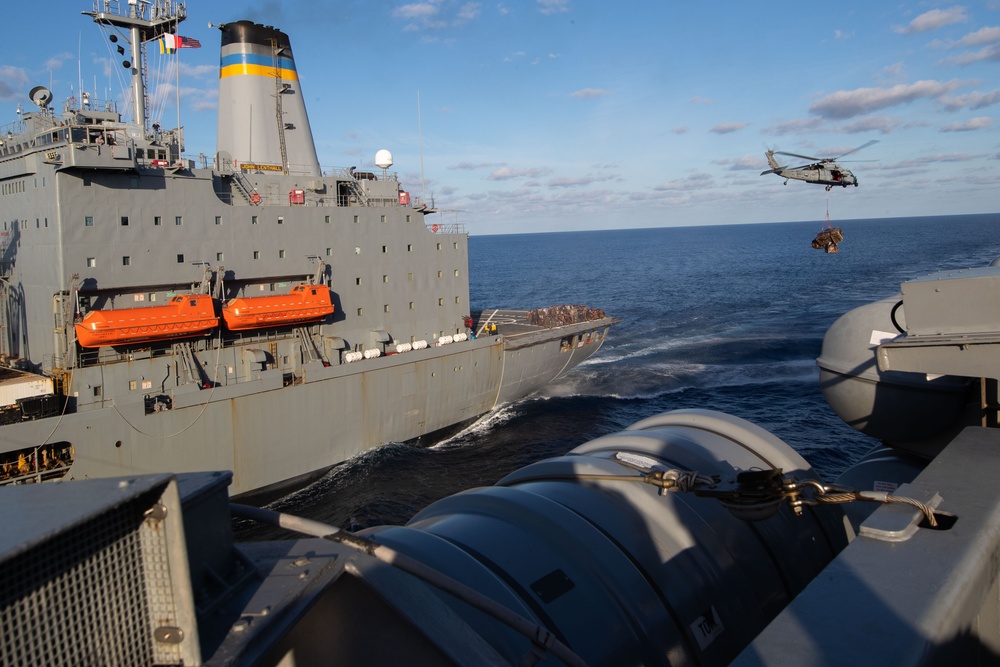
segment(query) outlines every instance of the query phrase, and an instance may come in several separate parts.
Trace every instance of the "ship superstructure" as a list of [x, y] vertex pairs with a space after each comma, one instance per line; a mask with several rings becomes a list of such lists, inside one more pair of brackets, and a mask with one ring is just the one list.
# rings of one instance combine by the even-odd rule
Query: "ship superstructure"
[[[236, 495], [301, 481], [367, 448], [391, 441], [406, 441], [468, 422], [501, 403], [524, 396], [595, 353], [613, 320], [597, 310], [561, 326], [501, 327], [500, 336], [477, 338], [469, 301], [467, 233], [462, 225], [433, 223], [434, 207], [402, 189], [387, 150], [377, 152], [378, 173], [347, 168], [321, 172], [287, 34], [245, 20], [221, 25], [219, 146], [213, 158], [185, 158], [183, 128], [165, 129], [147, 119], [143, 76], [147, 43], [173, 37], [186, 12], [184, 3], [158, 0], [150, 3], [98, 2], [88, 15], [107, 30], [132, 75], [132, 120], [124, 120], [115, 104], [83, 95], [54, 110], [48, 89], [32, 89], [34, 108], [5, 129], [0, 154], [2, 332], [0, 350], [12, 377], [0, 380], [0, 464], [4, 481], [91, 477], [158, 471], [232, 469]], [[195, 302], [212, 304], [214, 314], [198, 310], [196, 326], [186, 319]]]

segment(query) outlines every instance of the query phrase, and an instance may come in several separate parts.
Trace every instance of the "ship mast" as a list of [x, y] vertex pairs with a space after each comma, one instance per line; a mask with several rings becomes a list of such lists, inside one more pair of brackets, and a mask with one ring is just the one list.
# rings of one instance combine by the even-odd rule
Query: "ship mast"
[[[130, 60], [123, 61], [122, 65], [130, 69], [134, 123], [145, 132], [147, 128], [144, 45], [176, 30], [180, 22], [186, 19], [186, 8], [184, 3], [176, 0], [128, 0], [124, 3], [117, 0], [94, 0], [94, 10], [83, 14], [91, 16], [96, 23], [115, 28], [128, 33], [127, 39], [130, 46]], [[110, 38], [114, 43], [117, 39], [113, 34]], [[119, 46], [119, 53], [124, 52], [123, 48]]]

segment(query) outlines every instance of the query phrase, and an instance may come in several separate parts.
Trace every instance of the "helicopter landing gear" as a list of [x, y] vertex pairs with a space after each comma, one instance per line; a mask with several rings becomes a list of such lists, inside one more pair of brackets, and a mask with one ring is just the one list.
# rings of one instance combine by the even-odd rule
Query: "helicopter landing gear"
[[787, 186], [788, 182], [788, 179], [786, 179], [783, 184]]
[[826, 191], [828, 192], [830, 191], [832, 186], [830, 185], [826, 185]]

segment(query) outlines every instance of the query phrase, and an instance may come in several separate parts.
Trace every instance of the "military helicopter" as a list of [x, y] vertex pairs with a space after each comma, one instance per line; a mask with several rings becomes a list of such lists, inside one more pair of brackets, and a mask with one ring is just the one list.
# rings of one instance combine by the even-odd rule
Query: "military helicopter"
[[[825, 185], [828, 192], [833, 186], [839, 186], [858, 185], [857, 179], [852, 172], [837, 165], [836, 160], [875, 144], [879, 140], [872, 140], [839, 156], [830, 158], [818, 158], [785, 152], [769, 150], [764, 152], [771, 169], [762, 172], [761, 175], [774, 173], [785, 178], [785, 186], [792, 179], [813, 183]], [[774, 158], [775, 155], [785, 155], [813, 161], [815, 163], [792, 168], [780, 166]]]

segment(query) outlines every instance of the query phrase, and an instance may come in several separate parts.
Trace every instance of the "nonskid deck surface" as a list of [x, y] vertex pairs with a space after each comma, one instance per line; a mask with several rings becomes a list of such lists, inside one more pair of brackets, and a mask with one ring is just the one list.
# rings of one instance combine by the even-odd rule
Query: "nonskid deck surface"
[[549, 329], [554, 327], [604, 319], [605, 315], [604, 311], [581, 306], [554, 306], [530, 310], [484, 309], [480, 311], [474, 311], [471, 316], [473, 323], [472, 329], [477, 336], [489, 335], [489, 326], [496, 324], [497, 333], [507, 336], [514, 336]]

